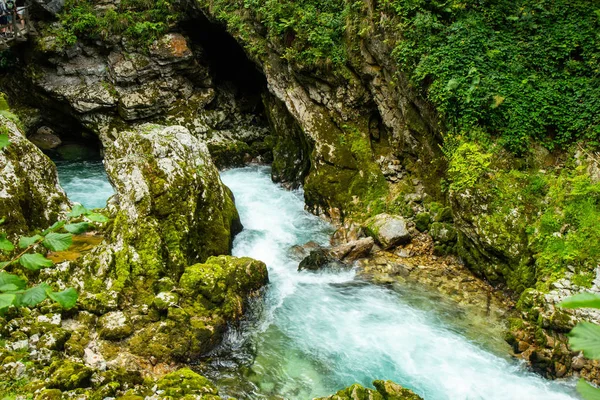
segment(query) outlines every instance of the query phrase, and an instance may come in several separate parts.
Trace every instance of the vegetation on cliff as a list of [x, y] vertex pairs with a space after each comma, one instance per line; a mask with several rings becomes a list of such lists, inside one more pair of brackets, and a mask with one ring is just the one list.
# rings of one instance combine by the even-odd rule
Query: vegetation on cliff
[[117, 6], [104, 8], [97, 10], [93, 1], [85, 0], [66, 0], [64, 11], [59, 15], [59, 25], [53, 25], [48, 28], [48, 33], [56, 36], [57, 45], [61, 47], [74, 45], [78, 39], [94, 39], [113, 40], [117, 37], [124, 37], [131, 41], [133, 45], [147, 46], [168, 31], [179, 18], [178, 12], [168, 0], [151, 1], [137, 0], [127, 0], [119, 2]]
[[598, 70], [600, 47], [596, 33], [600, 26], [600, 10], [584, 0], [536, 1], [462, 1], [390, 0], [379, 2], [347, 2], [342, 0], [285, 2], [270, 0], [219, 0], [202, 3], [243, 38], [249, 39], [248, 47], [264, 52], [265, 46], [256, 41], [256, 36], [250, 36], [252, 19], [243, 17], [239, 10], [251, 12], [267, 29], [266, 38], [284, 49], [282, 56], [292, 63], [316, 67], [331, 66], [335, 69], [347, 64], [358, 42], [347, 40], [351, 24], [357, 22], [359, 27], [358, 38], [368, 39], [369, 35], [380, 34], [374, 23], [390, 33], [386, 39], [393, 48], [393, 56], [398, 66], [436, 107], [444, 123], [442, 131], [452, 135], [470, 136], [481, 129], [497, 138], [502, 145], [517, 153], [526, 152], [531, 139], [539, 141], [549, 148], [560, 147], [576, 139], [586, 139], [596, 144], [600, 136], [600, 88]]

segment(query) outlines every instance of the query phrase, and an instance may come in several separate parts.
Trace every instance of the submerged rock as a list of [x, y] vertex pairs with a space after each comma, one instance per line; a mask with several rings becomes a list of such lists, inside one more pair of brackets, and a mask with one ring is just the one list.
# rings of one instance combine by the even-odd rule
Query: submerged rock
[[341, 269], [349, 267], [340, 261], [333, 257], [328, 249], [321, 249], [323, 248], [311, 251], [310, 254], [301, 261], [298, 267], [298, 271], [306, 270], [315, 271], [323, 269]]
[[406, 222], [404, 218], [387, 214], [380, 214], [366, 221], [365, 229], [368, 235], [374, 238], [384, 249], [389, 249], [410, 242], [411, 236], [408, 230]]
[[339, 391], [335, 394], [328, 397], [318, 398], [312, 400], [423, 400], [422, 398], [411, 391], [391, 381], [376, 380], [373, 383], [375, 390], [366, 388], [358, 384], [355, 384]]

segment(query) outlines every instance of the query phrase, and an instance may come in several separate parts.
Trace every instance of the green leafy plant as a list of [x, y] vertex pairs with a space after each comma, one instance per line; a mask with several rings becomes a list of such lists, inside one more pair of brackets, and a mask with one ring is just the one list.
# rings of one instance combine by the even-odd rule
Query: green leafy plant
[[[52, 267], [54, 263], [42, 253], [46, 251], [63, 252], [72, 246], [72, 234], [81, 234], [95, 227], [94, 223], [106, 223], [109, 219], [102, 214], [91, 211], [79, 204], [75, 204], [65, 220], [59, 221], [44, 231], [32, 236], [22, 236], [14, 243], [8, 239], [6, 233], [0, 233], [0, 252], [8, 255], [8, 260], [0, 263], [0, 313], [4, 313], [10, 306], [21, 307], [33, 307], [48, 298], [56, 302], [64, 308], [68, 309], [74, 306], [79, 296], [73, 287], [58, 292], [45, 282], [35, 286], [28, 287], [26, 281], [16, 274], [6, 272], [7, 268], [21, 268], [27, 271], [37, 271], [44, 268]], [[0, 225], [4, 223], [4, 219], [0, 219]]]
[[[572, 349], [576, 351], [582, 351], [585, 357], [596, 360], [600, 359], [600, 325], [584, 321], [579, 323], [573, 328], [569, 334], [569, 343]], [[570, 309], [581, 308], [589, 308], [600, 309], [600, 295], [589, 293], [580, 293], [564, 300], [559, 306]], [[591, 385], [581, 378], [577, 384], [577, 390], [582, 397], [586, 400], [600, 400], [600, 389]]]
[[0, 150], [4, 148], [5, 147], [7, 147], [10, 142], [7, 134], [5, 133], [0, 133]]
[[54, 251], [65, 251], [72, 245], [72, 234], [58, 232], [66, 227], [66, 221], [61, 221], [56, 223], [42, 233], [31, 236], [21, 236], [15, 245], [7, 237], [5, 233], [0, 233], [0, 251], [10, 255], [8, 261], [0, 262], [0, 313], [4, 313], [10, 306], [21, 307], [32, 307], [49, 298], [56, 302], [63, 307], [68, 309], [74, 306], [78, 296], [74, 288], [69, 288], [62, 291], [54, 291], [50, 285], [46, 283], [28, 287], [27, 282], [16, 274], [6, 272], [6, 268], [13, 267], [20, 267], [30, 271], [35, 271], [52, 266], [53, 262], [40, 252], [43, 249]]
[[78, 39], [87, 40], [107, 39], [114, 36], [121, 35], [129, 40], [132, 44], [141, 46], [142, 50], [168, 31], [169, 28], [181, 17], [169, 1], [165, 0], [150, 1], [138, 0], [123, 0], [113, 8], [97, 8], [92, 0], [66, 0], [65, 11], [59, 15], [60, 24], [50, 27], [48, 33], [55, 37], [59, 47], [66, 47], [74, 45]]

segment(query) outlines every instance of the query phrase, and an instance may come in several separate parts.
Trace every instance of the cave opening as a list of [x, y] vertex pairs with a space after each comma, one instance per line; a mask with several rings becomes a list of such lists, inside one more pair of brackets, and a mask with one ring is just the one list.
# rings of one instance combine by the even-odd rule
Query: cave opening
[[207, 63], [212, 72], [217, 85], [230, 85], [236, 88], [240, 95], [252, 97], [262, 94], [267, 89], [267, 80], [256, 64], [250, 60], [240, 44], [228, 33], [223, 25], [211, 21], [203, 14], [199, 12], [194, 14], [192, 18], [182, 23], [181, 27], [192, 43], [197, 44], [201, 47], [202, 61]]

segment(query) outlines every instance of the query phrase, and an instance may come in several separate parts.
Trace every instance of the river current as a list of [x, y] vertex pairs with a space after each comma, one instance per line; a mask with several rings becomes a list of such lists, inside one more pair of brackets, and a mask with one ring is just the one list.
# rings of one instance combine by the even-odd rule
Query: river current
[[[413, 390], [427, 400], [467, 400], [484, 399], [563, 400], [576, 398], [571, 383], [551, 382], [531, 373], [520, 363], [511, 359], [506, 352], [490, 345], [485, 333], [465, 332], [446, 318], [450, 305], [425, 300], [423, 294], [377, 286], [357, 279], [353, 271], [329, 273], [297, 272], [298, 262], [289, 250], [292, 246], [312, 241], [327, 245], [333, 227], [305, 211], [301, 191], [288, 191], [271, 182], [269, 167], [254, 166], [222, 172], [222, 179], [233, 191], [244, 229], [234, 240], [233, 256], [248, 256], [264, 261], [268, 266], [270, 282], [262, 299], [252, 304], [250, 316], [239, 327], [231, 329], [224, 343], [206, 358], [198, 370], [217, 383], [222, 394], [244, 399], [309, 399], [330, 394], [355, 382], [370, 386], [373, 379], [389, 379]], [[61, 164], [58, 169], [61, 183], [71, 198], [89, 207], [102, 206], [113, 190], [107, 190], [106, 175], [92, 168], [87, 175], [83, 169]]]

